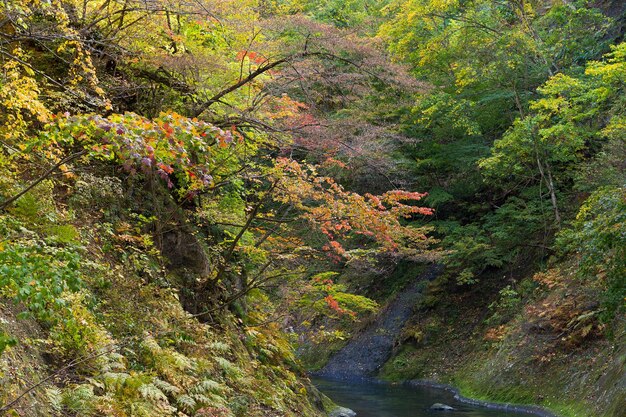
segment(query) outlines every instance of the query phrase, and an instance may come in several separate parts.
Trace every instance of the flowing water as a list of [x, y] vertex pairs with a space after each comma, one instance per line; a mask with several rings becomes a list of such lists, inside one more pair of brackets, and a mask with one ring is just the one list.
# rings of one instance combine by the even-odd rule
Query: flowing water
[[[529, 413], [520, 413], [488, 409], [461, 403], [454, 399], [454, 395], [441, 389], [421, 387], [410, 387], [402, 385], [394, 385], [364, 381], [351, 381], [313, 378], [314, 385], [337, 404], [352, 409], [357, 413], [357, 417], [518, 417], [530, 417]], [[428, 409], [435, 403], [442, 403], [454, 407], [456, 411], [441, 411]]]

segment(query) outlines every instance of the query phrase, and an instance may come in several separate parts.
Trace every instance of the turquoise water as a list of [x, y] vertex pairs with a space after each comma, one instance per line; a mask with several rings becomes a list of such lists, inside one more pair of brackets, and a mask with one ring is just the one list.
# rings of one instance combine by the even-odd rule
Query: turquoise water
[[[464, 404], [456, 401], [451, 393], [438, 389], [422, 387], [410, 387], [399, 385], [384, 384], [372, 382], [327, 380], [314, 378], [313, 382], [316, 387], [330, 398], [337, 404], [351, 409], [357, 412], [357, 417], [497, 417], [528, 417], [532, 414], [508, 412], [483, 408]], [[433, 403], [442, 403], [454, 407], [456, 411], [444, 411], [428, 410]]]

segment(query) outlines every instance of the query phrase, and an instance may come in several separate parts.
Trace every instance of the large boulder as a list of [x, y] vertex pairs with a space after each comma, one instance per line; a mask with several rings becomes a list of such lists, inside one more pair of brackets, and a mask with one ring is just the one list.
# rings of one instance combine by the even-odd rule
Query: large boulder
[[431, 410], [444, 411], [452, 411], [456, 409], [448, 405], [440, 403], [434, 403], [430, 408]]
[[348, 408], [342, 407], [338, 407], [336, 408], [330, 412], [329, 417], [354, 417], [356, 416], [356, 412]]

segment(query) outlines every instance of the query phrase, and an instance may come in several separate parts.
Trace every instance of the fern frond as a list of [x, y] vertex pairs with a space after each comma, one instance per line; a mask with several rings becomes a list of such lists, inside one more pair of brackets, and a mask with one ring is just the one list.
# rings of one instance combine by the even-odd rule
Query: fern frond
[[140, 386], [138, 390], [141, 396], [146, 399], [159, 401], [163, 401], [167, 402], [167, 397], [155, 384], [149, 383], [151, 384], [145, 384]]
[[194, 410], [197, 404], [195, 400], [190, 396], [185, 394], [184, 394], [176, 398], [178, 405], [182, 407], [184, 411], [189, 411], [189, 412]]
[[192, 393], [205, 393], [210, 392], [219, 393], [224, 391], [225, 387], [221, 384], [215, 381], [208, 379], [204, 379], [194, 386], [189, 390]]
[[230, 350], [230, 346], [223, 342], [217, 341], [209, 344], [209, 348], [216, 351], [223, 353], [227, 352]]
[[198, 403], [201, 405], [210, 405], [214, 404], [211, 399], [207, 396], [203, 394], [191, 394], [190, 396]]
[[238, 367], [227, 359], [220, 357], [214, 357], [215, 360], [225, 373], [230, 376], [235, 378], [239, 378], [243, 375], [243, 371]]
[[180, 393], [181, 389], [167, 382], [157, 378], [155, 378], [152, 383], [162, 391], [168, 394], [176, 394]]
[[66, 390], [63, 393], [62, 405], [74, 414], [85, 416], [90, 416], [95, 414], [97, 397], [94, 393], [93, 386], [85, 384]]
[[46, 394], [51, 408], [57, 412], [61, 412], [63, 405], [63, 395], [61, 390], [55, 387], [46, 389]]

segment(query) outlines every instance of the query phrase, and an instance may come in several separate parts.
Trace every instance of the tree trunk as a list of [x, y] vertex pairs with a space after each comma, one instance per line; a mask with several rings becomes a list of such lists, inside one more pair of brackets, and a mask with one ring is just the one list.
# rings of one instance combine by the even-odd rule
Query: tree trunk
[[560, 226], [561, 220], [557, 202], [556, 194], [552, 175], [550, 167], [548, 162], [546, 161], [545, 165], [546, 165], [545, 169], [540, 159], [538, 154], [536, 154], [536, 160], [539, 171], [541, 176], [541, 180], [545, 183], [548, 189], [550, 196], [551, 202], [555, 215], [555, 219], [558, 226]]
[[549, 189], [551, 200], [555, 214], [555, 219], [559, 228], [560, 226], [561, 220], [557, 202], [556, 194], [552, 175], [550, 165], [546, 160], [546, 171], [548, 180], [547, 184]]

